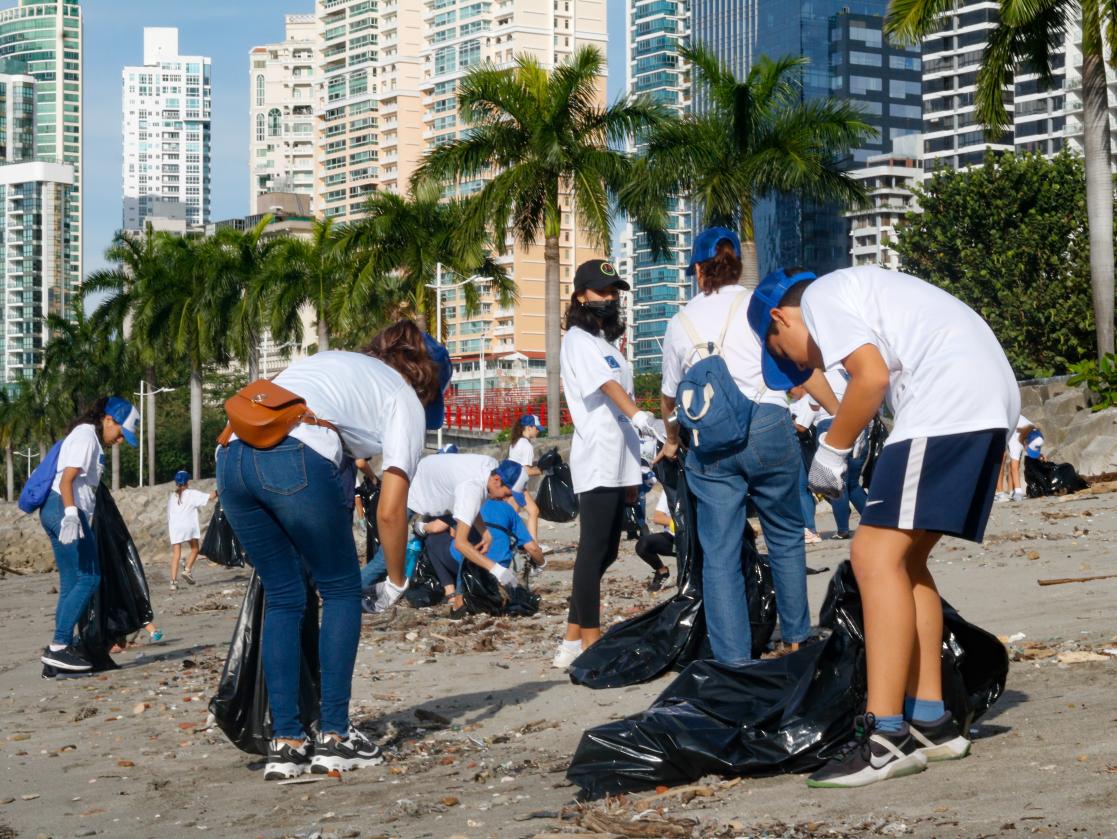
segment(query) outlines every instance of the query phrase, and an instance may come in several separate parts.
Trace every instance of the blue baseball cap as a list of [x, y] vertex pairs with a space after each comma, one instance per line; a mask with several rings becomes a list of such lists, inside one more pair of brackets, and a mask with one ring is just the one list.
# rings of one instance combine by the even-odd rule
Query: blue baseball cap
[[504, 484], [506, 486], [514, 492], [519, 492], [526, 483], [526, 475], [520, 463], [506, 459], [501, 461], [491, 474], [495, 474], [499, 476]]
[[538, 429], [542, 433], [546, 431], [546, 429], [541, 423], [539, 417], [533, 414], [520, 416], [519, 423], [522, 427], [533, 427]]
[[460, 452], [457, 445], [453, 443], [449, 443], [439, 448], [437, 453], [447, 453], [451, 454]]
[[110, 417], [121, 426], [123, 436], [126, 442], [133, 448], [138, 446], [136, 434], [139, 426], [139, 414], [131, 403], [117, 395], [108, 398], [105, 408], [105, 414]]
[[445, 416], [444, 393], [452, 378], [453, 371], [449, 354], [445, 347], [429, 334], [424, 332], [423, 336], [428, 355], [435, 361], [439, 368], [439, 389], [438, 396], [425, 408], [426, 424], [426, 430], [437, 430], [443, 427]]
[[778, 307], [789, 289], [803, 280], [814, 281], [817, 275], [808, 271], [800, 271], [789, 276], [785, 269], [781, 268], [768, 274], [752, 293], [747, 312], [748, 322], [760, 340], [762, 352], [762, 373], [766, 386], [774, 390], [787, 390], [802, 384], [810, 377], [812, 370], [802, 370], [794, 361], [773, 356], [767, 345], [767, 335], [771, 321], [771, 310]]
[[179, 486], [182, 486], [188, 483], [190, 479], [190, 474], [184, 470], [179, 470], [174, 477], [174, 483]]
[[696, 269], [696, 264], [711, 258], [716, 255], [718, 243], [725, 240], [730, 242], [739, 258], [741, 254], [741, 244], [737, 233], [725, 227], [715, 226], [704, 230], [693, 240], [691, 259], [685, 273], [689, 276], [694, 276]]

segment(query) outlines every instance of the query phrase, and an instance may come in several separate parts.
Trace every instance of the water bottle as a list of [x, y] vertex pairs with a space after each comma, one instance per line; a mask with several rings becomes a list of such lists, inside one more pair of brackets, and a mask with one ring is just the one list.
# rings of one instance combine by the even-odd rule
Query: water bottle
[[423, 542], [417, 538], [411, 538], [408, 542], [406, 547], [405, 574], [409, 580], [412, 576], [423, 548]]

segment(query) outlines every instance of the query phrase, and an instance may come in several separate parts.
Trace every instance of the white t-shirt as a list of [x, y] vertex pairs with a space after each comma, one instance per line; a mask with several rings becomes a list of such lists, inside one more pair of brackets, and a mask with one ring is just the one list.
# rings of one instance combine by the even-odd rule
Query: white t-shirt
[[[848, 383], [847, 375], [843, 368], [833, 368], [825, 371], [824, 376], [830, 385], [839, 403], [843, 400]], [[812, 403], [818, 405], [814, 421], [815, 425], [825, 420], [832, 419], [834, 415], [830, 414], [824, 407], [817, 403]]]
[[173, 490], [168, 500], [167, 511], [169, 538], [172, 545], [178, 544], [201, 537], [198, 513], [198, 509], [208, 505], [209, 495], [204, 492], [188, 488], [179, 493]]
[[1020, 439], [1020, 430], [1034, 424], [1021, 414], [1016, 424], [1014, 431], [1009, 434], [1008, 441], [1008, 449], [1010, 460], [1020, 460], [1024, 452], [1025, 444]]
[[808, 330], [820, 349], [827, 369], [838, 364], [860, 346], [871, 344], [879, 350], [890, 372], [889, 404], [896, 421], [885, 445], [909, 439], [1015, 426], [1019, 411], [1019, 390], [1008, 360], [989, 326], [970, 308], [946, 292], [912, 276], [874, 266], [837, 270], [812, 282], [802, 297], [802, 315]]
[[428, 516], [440, 516], [451, 514], [455, 520], [472, 523], [478, 514], [487, 494], [487, 482], [492, 472], [499, 465], [493, 457], [475, 454], [453, 454], [444, 453], [426, 456], [420, 462], [409, 489], [407, 507], [417, 514]]
[[806, 429], [810, 429], [813, 425], [820, 409], [814, 407], [811, 396], [805, 395], [791, 404], [789, 408], [793, 422], [798, 425]]
[[83, 424], [76, 427], [65, 439], [59, 451], [55, 477], [52, 483], [52, 491], [60, 493], [60, 484], [63, 472], [67, 468], [74, 467], [81, 470], [72, 483], [74, 502], [76, 507], [86, 513], [89, 519], [93, 518], [96, 500], [96, 487], [100, 482], [104, 466], [104, 453], [95, 425]]
[[382, 469], [397, 468], [410, 478], [414, 475], [425, 441], [425, 412], [416, 394], [399, 373], [380, 360], [360, 353], [327, 350], [294, 362], [275, 378], [275, 383], [301, 396], [319, 419], [326, 420], [338, 428], [342, 440], [332, 431], [323, 427], [299, 424], [289, 434], [340, 467], [343, 449], [350, 457], [367, 459], [382, 453]]
[[510, 449], [509, 458], [525, 467], [532, 466], [534, 462], [534, 449], [530, 440], [525, 437], [521, 437]]
[[664, 490], [660, 495], [655, 508], [655, 513], [662, 513], [667, 516], [670, 522], [668, 525], [661, 525], [663, 532], [674, 534], [675, 530], [674, 521], [670, 509], [666, 492]]
[[595, 336], [576, 326], [566, 332], [561, 345], [561, 375], [564, 392], [575, 428], [571, 449], [570, 466], [574, 492], [579, 493], [600, 487], [626, 487], [641, 484], [639, 435], [619, 408], [600, 389], [610, 381], [616, 381], [629, 396], [633, 396], [633, 378], [630, 365], [619, 350], [600, 336]]
[[[738, 285], [722, 286], [710, 296], [699, 292], [683, 309], [695, 330], [703, 339], [715, 342], [719, 340], [732, 304], [738, 295], [746, 295], [738, 307], [733, 322], [726, 333], [725, 345], [721, 347], [721, 353], [730, 372], [742, 393], [751, 400], [783, 407], [787, 404], [785, 392], [769, 390], [765, 387], [761, 370], [761, 346], [758, 338], [748, 324], [747, 311], [752, 292]], [[680, 380], [690, 366], [705, 357], [704, 353], [695, 351], [694, 342], [680, 319], [680, 314], [675, 314], [668, 325], [663, 343], [661, 392], [671, 398], [675, 398]]]

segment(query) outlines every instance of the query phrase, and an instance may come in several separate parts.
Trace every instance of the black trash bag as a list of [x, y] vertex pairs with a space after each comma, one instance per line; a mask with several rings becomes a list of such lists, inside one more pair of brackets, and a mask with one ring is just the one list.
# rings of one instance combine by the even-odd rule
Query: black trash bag
[[860, 478], [862, 488], [867, 491], [870, 489], [873, 474], [888, 435], [887, 429], [879, 416], [874, 416], [868, 434], [865, 459]]
[[[272, 734], [271, 718], [261, 652], [261, 641], [265, 596], [257, 573], [253, 570], [237, 620], [218, 687], [208, 706], [218, 726], [238, 749], [251, 754], [266, 755]], [[308, 737], [317, 735], [320, 700], [318, 597], [316, 591], [308, 584], [307, 607], [303, 617], [300, 655], [299, 716]]]
[[625, 504], [623, 508], [623, 522], [622, 527], [624, 536], [628, 540], [636, 540], [640, 538], [641, 534], [641, 524], [639, 513], [639, 505], [635, 503], [633, 504]]
[[227, 567], [244, 567], [247, 559], [244, 549], [235, 535], [219, 500], [207, 528], [199, 553], [217, 564]]
[[101, 577], [98, 587], [78, 625], [78, 648], [93, 665], [94, 672], [118, 667], [108, 654], [111, 647], [139, 631], [153, 620], [154, 615], [148, 586], [142, 563], [135, 545], [107, 486], [98, 484], [92, 529], [97, 546]]
[[578, 500], [573, 488], [570, 468], [562, 459], [555, 448], [541, 457], [539, 467], [544, 473], [535, 498], [542, 519], [554, 522], [568, 522], [574, 520], [578, 513]]
[[494, 616], [520, 616], [529, 617], [537, 614], [540, 604], [540, 595], [531, 591], [528, 587], [520, 585], [508, 589], [501, 585], [492, 574], [467, 560], [463, 560], [461, 576], [461, 587], [465, 605], [471, 614], [485, 613]]
[[1027, 495], [1032, 498], [1054, 495], [1069, 494], [1086, 489], [1089, 485], [1068, 462], [1057, 464], [1028, 457], [1025, 461], [1024, 473]]
[[[696, 659], [710, 656], [701, 592], [701, 548], [695, 529], [689, 525], [694, 519], [694, 500], [687, 490], [685, 471], [675, 466], [674, 474], [659, 471], [676, 524], [677, 591], [671, 598], [654, 606], [650, 610], [611, 627], [597, 642], [574, 661], [568, 671], [572, 682], [595, 689], [620, 687], [647, 682], [674, 668], [679, 668]], [[775, 601], [770, 569], [755, 549], [755, 537], [750, 528], [743, 543], [742, 563], [745, 574], [754, 657], [763, 652], [773, 634], [776, 620]]]
[[445, 596], [444, 588], [437, 578], [432, 562], [424, 549], [417, 562], [404, 595], [408, 603], [415, 608], [424, 608], [437, 605], [443, 601]]
[[366, 525], [366, 562], [371, 561], [379, 548], [380, 542], [378, 534], [377, 513], [380, 494], [380, 483], [365, 477], [356, 493], [361, 497], [364, 511], [364, 518]]
[[[736, 775], [810, 771], [825, 762], [820, 755], [849, 739], [854, 717], [863, 711], [866, 696], [864, 652], [860, 600], [848, 561], [834, 573], [820, 617], [821, 635], [787, 656], [734, 667], [711, 661], [696, 661], [674, 680], [647, 711], [585, 731], [566, 776], [591, 797], [692, 782], [709, 773]], [[995, 703], [1003, 691], [1008, 669], [1007, 650], [994, 636], [966, 622], [944, 601], [943, 687], [945, 704], [963, 731]]]

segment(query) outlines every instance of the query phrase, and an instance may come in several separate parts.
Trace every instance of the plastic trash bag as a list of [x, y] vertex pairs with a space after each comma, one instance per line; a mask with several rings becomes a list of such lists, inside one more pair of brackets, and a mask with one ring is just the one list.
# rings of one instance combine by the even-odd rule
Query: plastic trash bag
[[542, 519], [554, 522], [568, 522], [574, 520], [578, 513], [578, 500], [572, 485], [572, 478], [569, 467], [562, 459], [556, 449], [552, 449], [540, 459], [539, 467], [544, 473], [535, 498]]
[[358, 488], [357, 493], [361, 498], [364, 511], [364, 518], [366, 525], [366, 561], [370, 561], [375, 555], [380, 546], [380, 542], [378, 534], [377, 511], [380, 494], [380, 482], [374, 482], [366, 477]]
[[227, 567], [243, 567], [246, 563], [247, 557], [243, 548], [236, 537], [219, 501], [218, 501], [206, 531], [199, 553], [217, 564]]
[[530, 617], [537, 613], [540, 605], [540, 595], [521, 585], [506, 588], [500, 584], [492, 574], [467, 560], [463, 560], [461, 572], [461, 588], [465, 605], [471, 614], [483, 613], [495, 616], [505, 615]]
[[[589, 729], [583, 735], [566, 776], [591, 797], [691, 782], [709, 773], [736, 775], [810, 771], [825, 762], [819, 755], [850, 738], [854, 717], [864, 710], [866, 691], [861, 606], [850, 564], [845, 561], [834, 574], [820, 615], [821, 635], [787, 656], [734, 667], [711, 661], [695, 661], [669, 685], [646, 712]], [[963, 732], [995, 702], [1003, 692], [1008, 670], [1008, 652], [994, 636], [965, 621], [944, 601], [943, 685], [945, 703]]]
[[99, 585], [78, 625], [78, 648], [93, 665], [94, 672], [118, 667], [108, 654], [112, 646], [139, 631], [154, 619], [151, 598], [142, 563], [135, 545], [108, 488], [103, 484], [98, 484], [92, 529], [97, 545], [101, 577]]
[[[656, 468], [676, 524], [677, 591], [671, 598], [654, 606], [649, 610], [612, 627], [592, 646], [575, 660], [568, 670], [573, 683], [596, 689], [620, 687], [649, 681], [672, 669], [711, 655], [701, 598], [701, 547], [691, 522], [695, 520], [694, 500], [687, 490], [685, 471], [662, 460]], [[749, 529], [743, 544], [742, 565], [745, 574], [754, 656], [759, 656], [766, 647], [774, 631], [776, 620], [775, 598], [770, 569], [755, 549], [755, 537]]]
[[[253, 571], [238, 617], [217, 691], [208, 704], [218, 726], [238, 749], [253, 754], [266, 755], [272, 732], [271, 718], [260, 647], [265, 597], [258, 575]], [[318, 646], [318, 595], [308, 584], [307, 606], [303, 618], [300, 656], [299, 717], [309, 737], [317, 734], [320, 699], [320, 672]]]
[[409, 585], [403, 596], [412, 607], [419, 608], [424, 608], [437, 605], [444, 600], [445, 594], [443, 585], [438, 581], [432, 562], [424, 550], [416, 563], [414, 572], [410, 578]]
[[1057, 464], [1028, 457], [1025, 461], [1024, 473], [1027, 495], [1032, 498], [1045, 496], [1070, 494], [1087, 488], [1089, 484], [1080, 476], [1070, 463]]
[[887, 429], [879, 416], [875, 416], [870, 426], [866, 443], [865, 458], [860, 480], [863, 489], [867, 491], [870, 489], [873, 474], [888, 435]]

